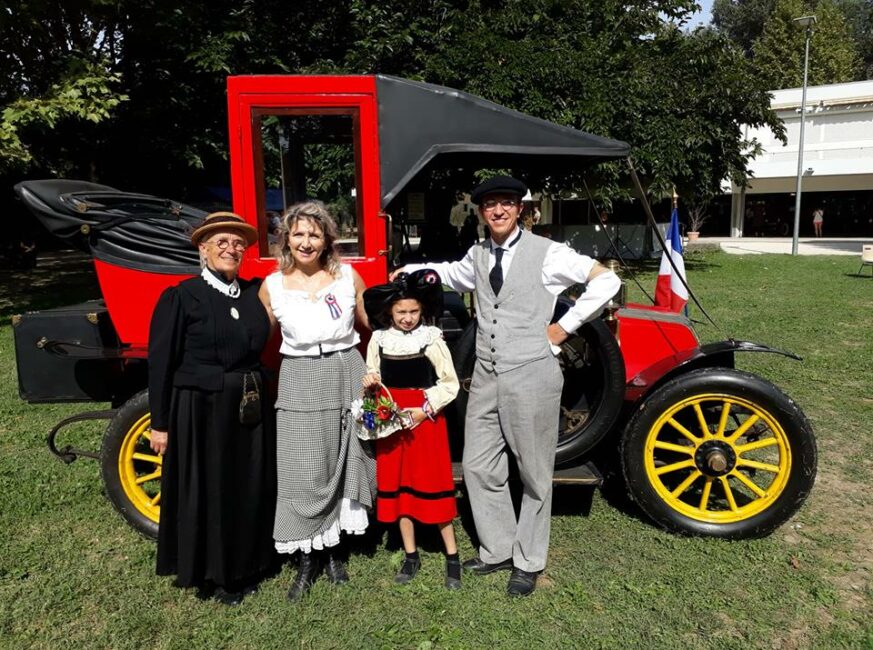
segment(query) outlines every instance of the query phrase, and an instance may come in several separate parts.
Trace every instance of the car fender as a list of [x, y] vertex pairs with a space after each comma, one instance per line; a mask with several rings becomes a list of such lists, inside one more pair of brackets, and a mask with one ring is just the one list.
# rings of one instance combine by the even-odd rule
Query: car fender
[[764, 344], [748, 341], [730, 339], [702, 345], [696, 348], [681, 351], [660, 360], [627, 380], [625, 401], [637, 402], [653, 391], [658, 386], [678, 375], [702, 367], [735, 367], [734, 356], [735, 352], [754, 352], [778, 354], [802, 362], [801, 357], [793, 353], [775, 348]]

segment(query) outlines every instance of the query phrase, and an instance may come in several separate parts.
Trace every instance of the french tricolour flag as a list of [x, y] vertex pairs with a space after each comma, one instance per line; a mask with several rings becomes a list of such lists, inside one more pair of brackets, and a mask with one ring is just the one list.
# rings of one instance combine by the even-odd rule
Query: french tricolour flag
[[688, 298], [687, 290], [673, 269], [667, 256], [670, 256], [683, 279], [685, 278], [684, 260], [682, 254], [683, 249], [679, 230], [678, 215], [678, 209], [673, 207], [670, 225], [665, 239], [669, 249], [663, 251], [655, 293], [655, 305], [662, 307], [674, 312], [680, 312], [687, 302]]

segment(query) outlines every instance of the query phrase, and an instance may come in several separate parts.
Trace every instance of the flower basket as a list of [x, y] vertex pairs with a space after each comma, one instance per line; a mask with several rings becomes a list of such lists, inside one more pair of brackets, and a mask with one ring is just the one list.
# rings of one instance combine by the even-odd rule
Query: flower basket
[[365, 389], [362, 397], [352, 402], [351, 407], [352, 414], [357, 424], [357, 436], [363, 440], [372, 440], [384, 438], [397, 431], [411, 426], [412, 422], [408, 412], [397, 407], [388, 388], [379, 383], [375, 388]]

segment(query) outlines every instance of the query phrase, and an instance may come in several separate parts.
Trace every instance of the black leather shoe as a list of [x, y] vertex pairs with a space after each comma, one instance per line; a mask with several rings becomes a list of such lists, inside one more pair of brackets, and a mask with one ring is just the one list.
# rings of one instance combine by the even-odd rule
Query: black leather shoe
[[244, 593], [240, 591], [230, 592], [218, 586], [212, 598], [217, 602], [227, 606], [237, 606], [241, 604], [244, 598]]
[[482, 561], [479, 557], [466, 560], [462, 566], [466, 570], [478, 575], [484, 575], [503, 570], [513, 570], [513, 562], [511, 558], [501, 562], [492, 564]]
[[407, 557], [404, 560], [399, 571], [395, 576], [394, 581], [397, 584], [407, 584], [415, 577], [421, 565], [421, 561], [420, 558], [411, 559]]
[[508, 583], [507, 592], [510, 596], [527, 596], [534, 592], [539, 572], [528, 572], [518, 568], [514, 568]]
[[317, 578], [320, 568], [320, 563], [316, 553], [302, 553], [298, 567], [298, 573], [288, 592], [287, 597], [289, 601], [299, 601], [308, 593]]
[[349, 577], [344, 563], [335, 553], [329, 553], [325, 565], [325, 574], [330, 582], [335, 585], [342, 585], [349, 582]]
[[446, 561], [446, 572], [444, 584], [447, 589], [452, 590], [459, 590], [461, 587], [461, 565], [456, 561], [452, 562]]

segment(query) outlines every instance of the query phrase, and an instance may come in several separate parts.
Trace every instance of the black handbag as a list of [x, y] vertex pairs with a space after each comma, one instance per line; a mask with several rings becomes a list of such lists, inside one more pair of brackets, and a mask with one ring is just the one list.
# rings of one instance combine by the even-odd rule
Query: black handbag
[[[244, 373], [243, 391], [239, 409], [239, 420], [242, 425], [251, 426], [259, 424], [261, 420], [261, 407], [260, 388], [254, 372], [248, 372]], [[248, 380], [251, 379], [251, 386]]]

